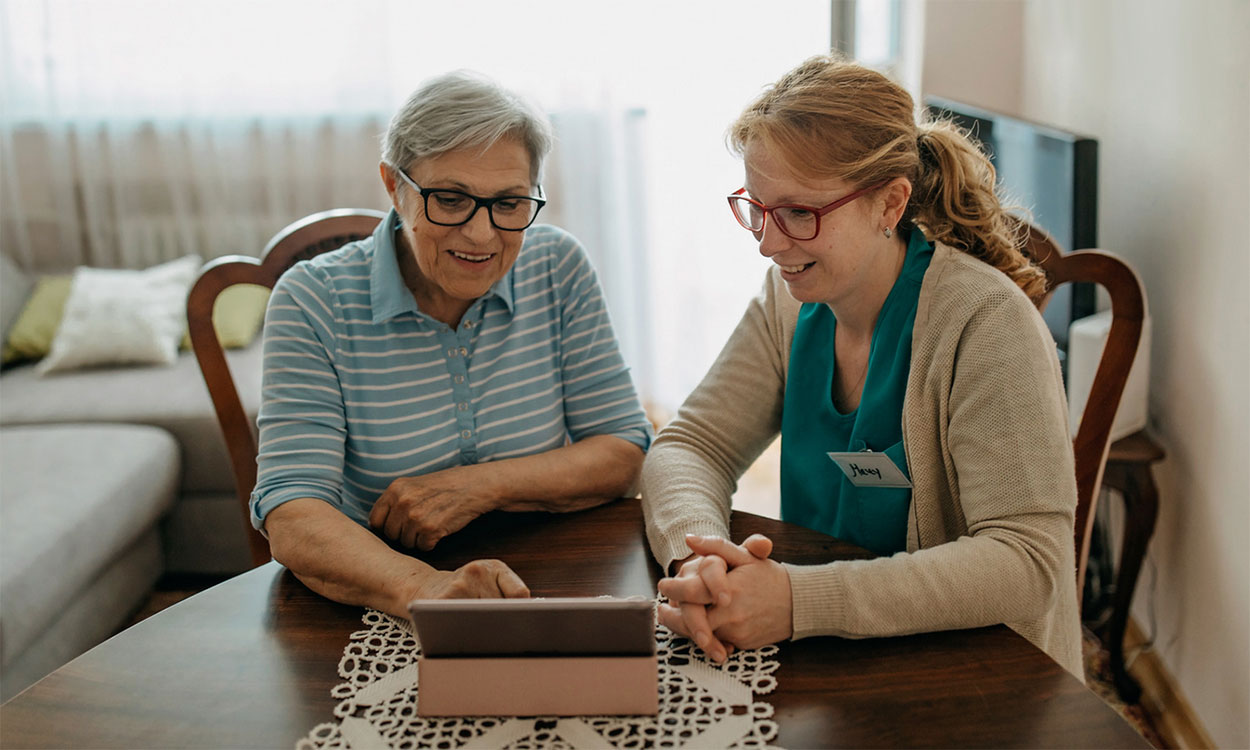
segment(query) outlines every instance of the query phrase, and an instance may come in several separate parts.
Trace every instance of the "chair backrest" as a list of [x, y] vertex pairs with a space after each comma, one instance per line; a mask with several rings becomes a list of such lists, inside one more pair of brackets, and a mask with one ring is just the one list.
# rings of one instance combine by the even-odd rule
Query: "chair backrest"
[[369, 209], [336, 209], [311, 215], [289, 225], [274, 236], [258, 258], [237, 255], [218, 257], [204, 266], [187, 299], [188, 327], [193, 348], [214, 406], [232, 464], [236, 489], [253, 564], [259, 565], [271, 560], [267, 540], [251, 526], [248, 503], [257, 478], [257, 444], [253, 426], [241, 403], [234, 380], [212, 323], [212, 312], [218, 295], [226, 288], [241, 283], [259, 284], [272, 289], [281, 275], [295, 263], [338, 248], [350, 242], [370, 236], [385, 213]]
[[1137, 274], [1124, 262], [1110, 253], [1093, 249], [1064, 254], [1055, 241], [1042, 230], [1029, 224], [1026, 252], [1047, 274], [1049, 292], [1039, 305], [1042, 310], [1056, 287], [1067, 282], [1091, 282], [1099, 284], [1108, 292], [1111, 301], [1112, 321], [1074, 441], [1075, 468], [1078, 497], [1074, 529], [1077, 566], [1077, 584], [1078, 600], [1082, 594], [1094, 515], [1094, 503], [1101, 483], [1109, 448], [1112, 425], [1139, 345], [1146, 308], [1145, 293]]

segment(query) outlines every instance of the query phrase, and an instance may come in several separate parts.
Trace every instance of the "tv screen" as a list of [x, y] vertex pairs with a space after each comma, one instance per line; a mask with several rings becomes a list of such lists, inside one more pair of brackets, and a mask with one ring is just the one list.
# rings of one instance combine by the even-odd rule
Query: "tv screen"
[[[938, 97], [928, 96], [924, 101], [932, 114], [950, 118], [969, 131], [981, 144], [995, 167], [1002, 193], [1009, 203], [1018, 204], [1029, 211], [1031, 221], [1045, 230], [1060, 244], [1064, 252], [1097, 247], [1097, 140]], [[1043, 315], [1059, 347], [1061, 360], [1066, 359], [1069, 326], [1073, 320], [1095, 313], [1096, 293], [1094, 284], [1065, 284], [1057, 290]]]

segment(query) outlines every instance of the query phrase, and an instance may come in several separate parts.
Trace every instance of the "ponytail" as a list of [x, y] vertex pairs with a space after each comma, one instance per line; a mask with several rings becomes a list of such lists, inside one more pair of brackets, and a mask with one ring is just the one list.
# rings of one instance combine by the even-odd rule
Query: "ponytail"
[[1023, 254], [1027, 227], [1005, 209], [995, 191], [996, 173], [989, 160], [966, 135], [951, 122], [945, 120], [923, 124], [918, 128], [917, 145], [920, 163], [912, 197], [903, 219], [921, 228], [929, 239], [940, 241], [980, 259], [1004, 272], [1035, 303], [1045, 295], [1047, 282], [1044, 273]]

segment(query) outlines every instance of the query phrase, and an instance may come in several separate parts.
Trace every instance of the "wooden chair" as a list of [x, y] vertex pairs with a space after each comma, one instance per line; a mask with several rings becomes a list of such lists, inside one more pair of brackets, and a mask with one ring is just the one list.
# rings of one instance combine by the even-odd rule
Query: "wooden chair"
[[1107, 460], [1112, 426], [1140, 341], [1146, 305], [1144, 290], [1135, 272], [1120, 259], [1104, 251], [1093, 249], [1064, 254], [1054, 240], [1042, 230], [1029, 224], [1026, 252], [1047, 274], [1049, 291], [1038, 307], [1044, 309], [1055, 287], [1067, 282], [1094, 282], [1105, 288], [1111, 298], [1112, 322], [1074, 442], [1075, 466], [1078, 496], [1074, 530], [1077, 565], [1077, 584], [1078, 602], [1082, 595], [1094, 515], [1093, 509]]
[[313, 214], [287, 226], [273, 237], [258, 258], [236, 255], [218, 257], [205, 265], [189, 294], [187, 302], [188, 326], [193, 349], [212, 400], [231, 460], [238, 500], [254, 566], [268, 562], [271, 558], [267, 540], [251, 526], [248, 504], [257, 476], [257, 441], [253, 423], [243, 409], [234, 381], [212, 323], [212, 314], [217, 295], [232, 285], [246, 283], [262, 285], [272, 289], [281, 275], [295, 263], [338, 248], [347, 243], [370, 236], [385, 213], [369, 209], [337, 209]]

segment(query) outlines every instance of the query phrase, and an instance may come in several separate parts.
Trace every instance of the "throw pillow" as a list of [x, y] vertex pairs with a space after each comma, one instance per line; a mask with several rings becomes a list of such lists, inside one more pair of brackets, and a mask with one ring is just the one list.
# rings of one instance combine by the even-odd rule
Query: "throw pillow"
[[39, 359], [47, 354], [61, 321], [65, 302], [69, 295], [73, 277], [67, 274], [42, 277], [36, 283], [18, 317], [10, 329], [0, 359], [6, 364], [22, 360]]
[[191, 255], [141, 271], [82, 268], [76, 270], [63, 318], [48, 355], [37, 367], [40, 375], [92, 365], [139, 363], [171, 364], [176, 360], [178, 344], [185, 329], [185, 303], [187, 294], [200, 268], [200, 258]]
[[[214, 308], [212, 318], [217, 337], [223, 348], [244, 348], [254, 340], [262, 325], [271, 289], [264, 286], [252, 284], [236, 284], [225, 289], [218, 295]], [[183, 336], [181, 348], [190, 351], [191, 345], [189, 333]]]
[[32, 286], [32, 279], [6, 254], [0, 253], [0, 340], [7, 340], [8, 332], [20, 314]]

